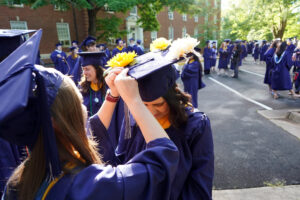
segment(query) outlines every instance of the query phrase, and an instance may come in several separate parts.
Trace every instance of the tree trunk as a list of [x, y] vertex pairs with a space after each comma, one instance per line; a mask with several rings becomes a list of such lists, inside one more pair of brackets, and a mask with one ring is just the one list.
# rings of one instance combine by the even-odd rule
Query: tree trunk
[[276, 26], [277, 25], [273, 25], [272, 30], [273, 36], [274, 38], [278, 38], [282, 39], [282, 38], [284, 34], [287, 23], [287, 17], [282, 17], [280, 21], [280, 24]]
[[88, 10], [89, 26], [88, 31], [89, 35], [96, 36], [96, 21], [97, 11], [98, 13], [99, 9], [94, 9], [96, 8]]

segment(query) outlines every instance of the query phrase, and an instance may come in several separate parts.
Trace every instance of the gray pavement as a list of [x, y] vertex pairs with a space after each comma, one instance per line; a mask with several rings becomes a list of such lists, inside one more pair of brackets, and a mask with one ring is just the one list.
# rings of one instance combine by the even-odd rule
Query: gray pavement
[[[206, 87], [200, 90], [198, 94], [199, 110], [204, 112], [210, 117], [213, 132], [215, 156], [214, 198], [216, 199], [246, 199], [245, 195], [239, 198], [238, 194], [244, 194], [245, 188], [256, 188], [261, 187], [262, 191], [267, 186], [275, 186], [300, 185], [300, 140], [296, 137], [258, 113], [266, 110], [266, 106], [270, 110], [295, 109], [300, 109], [300, 99], [292, 99], [287, 92], [280, 92], [281, 98], [274, 100], [268, 90], [268, 86], [263, 83], [263, 77], [265, 69], [265, 65], [253, 65], [250, 56], [240, 69], [251, 72], [240, 71], [239, 78], [235, 79], [227, 76], [220, 76], [215, 73], [203, 77]], [[266, 198], [256, 198], [250, 195], [248, 199], [270, 199], [267, 194], [272, 195], [272, 192], [265, 192]], [[231, 198], [227, 198], [225, 193], [233, 189]], [[299, 190], [299, 186], [291, 187], [288, 191]], [[223, 194], [221, 190], [225, 190]]]

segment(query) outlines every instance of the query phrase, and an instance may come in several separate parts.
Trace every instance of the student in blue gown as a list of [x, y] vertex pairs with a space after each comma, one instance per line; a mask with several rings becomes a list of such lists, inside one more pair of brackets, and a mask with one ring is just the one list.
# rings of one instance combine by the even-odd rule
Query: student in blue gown
[[[115, 85], [118, 89], [118, 93], [126, 103], [140, 128], [146, 142], [146, 149], [133, 157], [128, 163], [115, 167], [104, 164], [96, 150], [96, 142], [86, 136], [85, 124], [86, 120], [86, 110], [81, 105], [81, 95], [72, 80], [54, 69], [45, 68], [34, 64], [41, 35], [41, 30], [29, 39], [31, 43], [27, 43], [10, 55], [10, 60], [0, 64], [0, 68], [8, 77], [0, 76], [0, 84], [5, 80], [4, 88], [21, 87], [15, 84], [21, 82], [24, 90], [32, 84], [37, 84], [37, 99], [33, 99], [27, 96], [19, 97], [24, 102], [30, 101], [30, 103], [15, 102], [10, 108], [0, 114], [0, 120], [10, 115], [14, 117], [14, 121], [6, 121], [5, 129], [1, 129], [0, 137], [15, 143], [20, 143], [31, 146], [31, 154], [14, 172], [10, 178], [3, 198], [4, 200], [61, 199], [77, 200], [82, 199], [112, 199], [116, 200], [127, 199], [135, 200], [144, 199], [169, 199], [171, 186], [178, 164], [178, 151], [176, 147], [143, 103], [138, 93], [138, 84], [134, 79], [126, 75], [125, 71], [115, 78]], [[109, 124], [116, 102], [107, 97], [100, 111], [99, 132], [105, 132]], [[13, 108], [17, 108], [21, 103], [24, 108], [16, 115]], [[32, 93], [32, 90], [28, 90], [24, 93]], [[110, 95], [117, 95], [111, 91]], [[1, 100], [4, 94], [0, 93]], [[7, 68], [8, 63], [12, 68]]]
[[66, 62], [67, 55], [62, 50], [62, 42], [61, 44], [60, 42], [56, 44], [56, 49], [51, 53], [50, 57], [54, 65], [56, 70], [60, 71], [61, 73], [65, 74], [69, 73], [68, 72], [67, 60]]
[[293, 57], [295, 72], [296, 77], [295, 78], [295, 93], [298, 94], [299, 94], [300, 88], [300, 41], [298, 41], [298, 43], [297, 47], [294, 51]]
[[144, 54], [144, 49], [141, 44], [141, 40], [138, 39], [136, 45], [134, 47], [135, 51], [137, 54], [139, 56]]
[[247, 56], [247, 46], [245, 45], [247, 45], [245, 40], [243, 40], [241, 45], [242, 49], [242, 60], [244, 60]]
[[259, 54], [260, 56], [260, 50], [259, 43], [256, 43], [254, 47], [253, 53], [253, 57], [256, 65], [257, 63], [258, 65]]
[[210, 71], [212, 59], [212, 53], [210, 45], [210, 42], [208, 41], [206, 41], [206, 48], [205, 46], [203, 55], [204, 59], [204, 72], [206, 75], [211, 73], [210, 72]]
[[289, 90], [290, 94], [294, 97], [296, 96], [293, 90], [292, 89], [292, 84], [290, 74], [289, 72], [293, 64], [292, 57], [292, 52], [288, 48], [288, 46], [286, 42], [281, 42], [283, 43], [279, 43], [274, 56], [272, 60], [274, 66], [271, 73], [272, 73], [271, 78], [271, 87], [273, 91], [274, 98], [277, 99], [279, 96], [277, 92], [279, 90]]
[[272, 65], [274, 64], [272, 60], [274, 56], [275, 50], [276, 50], [278, 41], [275, 40], [271, 45], [269, 49], [266, 52], [264, 56], [265, 57], [266, 65], [266, 70], [264, 79], [264, 83], [268, 85], [269, 86], [269, 90], [270, 92], [272, 91], [271, 86], [271, 70], [274, 66]]
[[265, 59], [264, 55], [268, 48], [267, 41], [265, 40], [263, 40], [262, 43], [260, 50], [260, 63], [264, 62], [265, 60]]
[[[195, 110], [190, 104], [188, 96], [179, 89], [175, 82], [176, 77], [176, 73], [174, 69], [164, 56], [158, 56], [146, 64], [139, 67], [131, 67], [128, 74], [138, 80], [139, 92], [144, 103], [168, 134], [171, 140], [175, 143], [179, 150], [180, 156], [179, 166], [175, 178], [171, 187], [171, 196], [167, 199], [186, 199], [190, 200], [199, 199], [212, 199], [212, 185], [214, 170], [214, 159], [212, 135], [209, 118], [203, 113]], [[141, 134], [141, 130], [136, 121], [134, 116], [129, 116], [123, 125], [119, 138], [118, 145], [115, 150], [107, 150], [104, 154], [103, 161], [115, 164], [125, 163], [147, 148], [146, 143]], [[103, 138], [103, 134], [120, 134], [111, 132], [98, 134], [97, 130], [99, 127], [98, 123], [100, 118], [95, 116], [90, 119], [90, 129], [96, 138]], [[103, 147], [110, 146], [110, 140], [103, 141]], [[107, 81], [110, 90], [115, 91], [114, 86]], [[150, 59], [146, 55], [145, 59]], [[162, 197], [158, 199], [166, 199]]]
[[219, 50], [219, 62], [218, 67], [219, 69], [219, 73], [223, 73], [220, 71], [224, 70], [223, 74], [228, 72], [228, 67], [227, 62], [229, 54], [227, 46], [225, 42], [224, 41], [221, 45], [221, 46]]
[[117, 38], [119, 39], [116, 39], [116, 46], [117, 44], [116, 48], [113, 49], [111, 55], [113, 57], [117, 54], [119, 53], [126, 52], [126, 48], [125, 48], [123, 40], [121, 38]]
[[195, 51], [199, 53], [199, 55], [198, 56], [194, 54], [193, 55], [184, 66], [181, 74], [181, 78], [184, 86], [184, 91], [192, 96], [192, 104], [194, 108], [198, 108], [198, 90], [204, 87], [205, 87], [205, 85], [202, 81], [202, 68], [201, 64], [199, 60], [200, 55], [200, 49], [196, 48], [195, 47]]
[[103, 68], [107, 69], [105, 68], [107, 68], [106, 66], [107, 62], [111, 57], [110, 51], [106, 46], [106, 44], [102, 43], [103, 44], [98, 44], [97, 47], [98, 48], [100, 52], [104, 52], [105, 54], [105, 55], [101, 57], [101, 61], [103, 64]]
[[73, 70], [75, 65], [79, 58], [78, 55], [78, 49], [74, 46], [73, 46], [69, 48], [71, 49], [70, 50], [71, 54], [67, 57], [67, 61], [68, 65], [70, 68], [68, 73], [66, 74], [71, 74], [71, 73]]
[[214, 42], [213, 41], [211, 50], [212, 52], [212, 56], [211, 65], [211, 69], [212, 73], [214, 70], [214, 72], [216, 71], [215, 66], [216, 68], [216, 63], [218, 51], [216, 46], [216, 42]]
[[230, 61], [231, 59], [234, 46], [233, 42], [229, 40], [228, 39], [227, 46], [227, 50], [229, 54], [228, 56], [227, 65], [229, 66], [230, 65]]
[[76, 48], [78, 52], [82, 52], [83, 51], [79, 48], [78, 44], [79, 44], [77, 40], [73, 40], [72, 43], [72, 47], [75, 47]]
[[[84, 47], [85, 48], [87, 52], [98, 52], [98, 50], [96, 46], [96, 38], [92, 36], [89, 36], [81, 43], [80, 48]], [[82, 60], [80, 56], [76, 63], [74, 67], [72, 73], [71, 71], [72, 78], [76, 85], [78, 85], [79, 80], [80, 81], [82, 74]]]
[[82, 92], [83, 99], [83, 103], [86, 107], [87, 108], [88, 116], [92, 116], [93, 115], [98, 111], [102, 104], [104, 100], [106, 92], [106, 85], [103, 76], [103, 64], [101, 61], [101, 57], [105, 56], [105, 54], [100, 52], [83, 52], [78, 54], [82, 57], [82, 62], [83, 76], [81, 82], [79, 83], [80, 89], [81, 94]]
[[136, 46], [134, 38], [130, 38], [129, 40], [129, 44], [126, 49], [126, 52], [135, 52], [135, 44]]

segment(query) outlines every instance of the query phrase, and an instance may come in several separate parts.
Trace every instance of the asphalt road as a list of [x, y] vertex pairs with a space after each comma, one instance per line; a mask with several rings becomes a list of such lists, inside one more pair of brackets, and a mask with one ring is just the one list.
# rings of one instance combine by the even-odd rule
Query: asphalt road
[[273, 109], [300, 108], [300, 99], [293, 99], [289, 96], [287, 91], [280, 93], [281, 98], [276, 100], [271, 97], [267, 87], [263, 82], [263, 77], [265, 70], [265, 65], [255, 65], [252, 61], [252, 57], [247, 57], [241, 68], [238, 80], [227, 76], [221, 76], [214, 73], [203, 78], [206, 87], [200, 90], [198, 94], [199, 109], [207, 114], [210, 118], [213, 132], [215, 157], [215, 168], [214, 189], [234, 189], [241, 188], [260, 187], [268, 185], [287, 185], [300, 184], [300, 140], [277, 126], [257, 113], [258, 110]]

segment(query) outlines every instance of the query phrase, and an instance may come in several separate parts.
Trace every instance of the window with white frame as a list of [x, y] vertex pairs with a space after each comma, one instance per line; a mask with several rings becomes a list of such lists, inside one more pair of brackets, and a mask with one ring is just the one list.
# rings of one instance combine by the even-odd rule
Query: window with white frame
[[24, 7], [24, 4], [20, 2], [22, 1], [20, 0], [14, 0], [12, 1], [8, 1], [8, 6], [16, 7], [20, 7], [20, 8]]
[[66, 8], [65, 8], [60, 5], [54, 5], [54, 11], [66, 11]]
[[134, 6], [130, 11], [130, 15], [138, 16], [137, 15], [137, 6]]
[[173, 20], [174, 18], [174, 13], [173, 12], [169, 7], [168, 12], [168, 16], [169, 20]]
[[69, 24], [67, 23], [56, 23], [57, 32], [58, 36], [58, 40], [64, 45], [62, 46], [69, 46], [71, 45], [71, 41], [69, 28]]
[[198, 15], [194, 15], [194, 21], [197, 22], [199, 21], [199, 19]]
[[198, 37], [199, 31], [198, 33], [198, 29], [199, 28], [195, 27], [194, 32], [194, 37]]
[[185, 37], [187, 33], [187, 31], [186, 27], [183, 27], [182, 30], [182, 37]]
[[214, 15], [214, 24], [218, 23], [217, 22], [217, 17], [218, 16]]
[[151, 34], [151, 40], [153, 41], [157, 39], [157, 31], [152, 31]]
[[114, 11], [110, 9], [107, 3], [105, 4], [104, 5], [104, 10], [108, 13], [109, 13], [113, 14], [114, 12]]
[[173, 40], [174, 38], [174, 29], [171, 25], [168, 29], [168, 31], [169, 39]]
[[182, 14], [182, 19], [183, 21], [187, 21], [187, 14]]
[[11, 30], [12, 29], [18, 29], [25, 30], [23, 29], [27, 30], [28, 29], [27, 24], [27, 22], [26, 21], [10, 21]]

